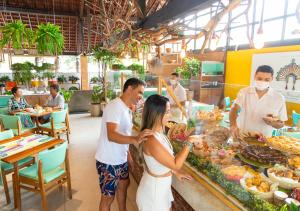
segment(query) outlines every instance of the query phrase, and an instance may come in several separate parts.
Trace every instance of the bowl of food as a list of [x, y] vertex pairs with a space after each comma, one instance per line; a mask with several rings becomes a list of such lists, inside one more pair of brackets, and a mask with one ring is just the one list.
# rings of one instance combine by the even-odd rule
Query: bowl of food
[[251, 192], [257, 195], [261, 198], [267, 200], [272, 200], [274, 195], [274, 192], [278, 190], [278, 183], [275, 183], [264, 175], [264, 174], [260, 173], [262, 174], [257, 173], [253, 175], [254, 174], [247, 173], [240, 181], [242, 187]]
[[272, 181], [278, 183], [280, 188], [281, 187], [287, 189], [289, 189], [300, 188], [300, 173], [281, 165], [275, 165], [274, 167], [267, 170], [268, 176]]

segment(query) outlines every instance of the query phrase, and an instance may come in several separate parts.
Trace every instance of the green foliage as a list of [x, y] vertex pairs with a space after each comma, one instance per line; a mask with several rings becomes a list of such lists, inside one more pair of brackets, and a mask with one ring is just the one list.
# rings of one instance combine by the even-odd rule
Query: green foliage
[[42, 66], [34, 66], [34, 69], [38, 72], [43, 72], [43, 71], [52, 69], [53, 65], [54, 64], [47, 63], [43, 63]]
[[126, 70], [126, 66], [122, 64], [112, 64], [112, 69], [117, 70]]
[[92, 97], [91, 95], [91, 100], [93, 104], [98, 104], [105, 100], [104, 97], [105, 99], [105, 94], [101, 86], [94, 86], [93, 88]]
[[47, 71], [43, 73], [42, 76], [43, 78], [47, 78], [48, 80], [56, 78], [55, 77], [55, 73], [50, 71]]
[[104, 48], [100, 47], [93, 49], [93, 54], [94, 58], [98, 61], [102, 61], [103, 63], [110, 64], [112, 63], [115, 58], [116, 60], [116, 54]]
[[90, 82], [95, 84], [99, 82], [100, 82], [100, 81], [99, 77], [95, 76], [91, 78], [90, 81]]
[[5, 83], [11, 81], [10, 77], [8, 76], [3, 76], [1, 77], [0, 78], [0, 82]]
[[1, 28], [2, 38], [0, 41], [0, 47], [2, 48], [7, 45], [10, 44], [12, 48], [17, 49], [22, 49], [22, 44], [27, 42], [29, 46], [31, 46], [33, 42], [33, 32], [30, 28], [26, 28], [26, 26], [22, 21], [18, 20], [6, 24]]
[[140, 75], [144, 75], [145, 73], [145, 69], [143, 65], [137, 64], [135, 63], [133, 64], [129, 66], [128, 65], [128, 69], [134, 71], [138, 74]]
[[65, 83], [67, 82], [67, 78], [63, 75], [61, 75], [57, 77], [57, 78], [58, 83], [62, 83], [60, 84]]
[[48, 53], [55, 54], [53, 55], [61, 54], [63, 49], [64, 43], [64, 38], [61, 31], [59, 26], [51, 23], [46, 23], [48, 24], [42, 24], [38, 25], [38, 27], [36, 31], [35, 39], [38, 52], [42, 54]]
[[175, 70], [176, 72], [180, 74], [183, 79], [190, 79], [191, 77], [191, 73], [183, 68], [184, 67], [177, 67]]
[[108, 89], [107, 92], [107, 98], [110, 100], [112, 100], [116, 98], [117, 96], [115, 91], [111, 88], [112, 89]]
[[60, 93], [62, 94], [64, 98], [67, 103], [70, 102], [72, 96], [74, 92], [73, 90], [68, 90], [70, 91], [62, 89], [61, 89]]
[[199, 74], [201, 63], [198, 59], [194, 58], [187, 58], [189, 57], [183, 59], [184, 63], [181, 67], [177, 67], [175, 71], [181, 75], [183, 79], [190, 79], [192, 75], [197, 77]]
[[26, 62], [22, 63], [15, 63], [11, 65], [11, 68], [13, 72], [13, 77], [15, 82], [16, 81], [18, 83], [27, 84], [31, 81], [34, 75], [33, 75], [32, 71], [34, 68], [34, 64], [33, 64], [29, 62]]
[[72, 82], [72, 83], [76, 83], [79, 79], [79, 77], [75, 76], [69, 76], [68, 80]]
[[69, 91], [75, 91], [79, 90], [77, 87], [73, 86], [72, 85], [69, 89]]

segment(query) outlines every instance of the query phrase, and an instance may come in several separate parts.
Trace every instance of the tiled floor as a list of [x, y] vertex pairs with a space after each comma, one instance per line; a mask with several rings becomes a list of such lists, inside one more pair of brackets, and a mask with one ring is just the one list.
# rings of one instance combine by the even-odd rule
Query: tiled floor
[[[72, 200], [68, 200], [66, 188], [61, 192], [57, 189], [49, 193], [47, 197], [49, 210], [66, 211], [97, 211], [100, 198], [98, 184], [98, 178], [96, 173], [94, 156], [98, 138], [100, 131], [100, 118], [91, 118], [89, 114], [78, 114], [76, 115], [71, 115], [71, 142], [69, 146], [70, 152], [70, 160], [73, 196]], [[22, 191], [22, 207], [24, 211], [34, 211], [41, 210], [41, 201], [39, 195], [26, 191]], [[132, 178], [131, 183], [128, 193], [128, 198], [127, 205], [128, 211], [133, 211], [137, 210], [135, 202], [135, 194], [137, 187], [137, 185]], [[1, 199], [0, 204], [0, 210], [3, 211], [13, 210], [13, 205], [6, 206], [5, 197], [3, 191], [0, 185], [0, 195]], [[117, 202], [114, 202], [112, 211], [118, 210]], [[11, 189], [13, 183], [9, 182], [10, 188]], [[10, 194], [12, 198], [12, 190]]]

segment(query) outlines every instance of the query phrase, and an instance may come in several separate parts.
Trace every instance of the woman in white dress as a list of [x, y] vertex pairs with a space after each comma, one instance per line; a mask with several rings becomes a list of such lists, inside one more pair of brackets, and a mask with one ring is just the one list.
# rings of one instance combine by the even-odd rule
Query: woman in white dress
[[185, 179], [190, 180], [190, 176], [179, 173], [179, 171], [187, 157], [188, 154], [192, 148], [194, 140], [191, 138], [185, 143], [183, 149], [174, 157], [171, 143], [164, 134], [164, 128], [170, 117], [170, 105], [168, 99], [159, 95], [151, 95], [146, 101], [144, 107], [142, 118], [142, 130], [147, 129], [153, 129], [154, 135], [147, 139], [140, 147], [141, 156], [144, 166], [144, 172], [137, 191], [136, 202], [140, 211], [170, 211], [173, 199], [171, 188], [172, 178], [172, 174], [175, 174], [181, 181]]

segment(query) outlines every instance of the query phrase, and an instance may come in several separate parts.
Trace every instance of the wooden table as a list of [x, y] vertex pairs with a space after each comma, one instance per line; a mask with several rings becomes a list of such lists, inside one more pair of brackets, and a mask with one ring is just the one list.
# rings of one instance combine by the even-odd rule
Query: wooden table
[[[14, 195], [15, 209], [16, 207], [20, 211], [22, 210], [21, 205], [21, 195], [19, 189], [19, 174], [18, 161], [19, 161], [27, 157], [35, 155], [39, 153], [40, 152], [55, 146], [64, 142], [64, 140], [62, 139], [55, 139], [48, 141], [29, 149], [25, 149], [24, 151], [18, 152], [16, 154], [10, 155], [2, 159], [3, 161], [13, 165], [14, 167], [14, 176], [13, 180], [14, 188]], [[8, 139], [7, 139], [0, 141], [0, 145], [15, 141], [23, 137], [29, 136], [33, 134], [25, 134], [23, 135], [15, 136], [15, 137]]]

